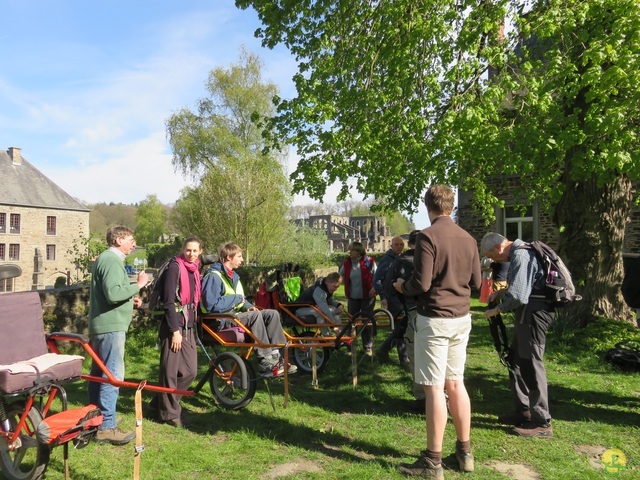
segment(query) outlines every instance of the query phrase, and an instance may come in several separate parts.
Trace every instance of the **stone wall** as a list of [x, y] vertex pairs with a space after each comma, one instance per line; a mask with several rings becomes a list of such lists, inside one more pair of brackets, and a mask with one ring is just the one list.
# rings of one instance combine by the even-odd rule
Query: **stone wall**
[[[623, 246], [623, 252], [630, 254], [640, 254], [640, 206], [634, 205], [631, 210], [630, 215], [630, 220], [626, 228]], [[638, 187], [640, 182], [637, 182], [634, 189], [634, 195], [638, 195]]]
[[[459, 191], [458, 196], [458, 224], [480, 242], [485, 233], [492, 231], [504, 233], [498, 225], [501, 220], [499, 216], [496, 220], [486, 225], [483, 218], [473, 211], [471, 203], [471, 193]], [[538, 205], [534, 205], [533, 214], [534, 218], [534, 233], [537, 239], [546, 243], [554, 249], [558, 249], [558, 235], [557, 230], [552, 220], [552, 213], [541, 209]], [[626, 227], [623, 249], [623, 254], [640, 254], [640, 206], [634, 205], [630, 212], [630, 221]], [[519, 202], [513, 194], [515, 188], [519, 183], [519, 177], [515, 176], [488, 182], [488, 190], [492, 192], [507, 205], [515, 205]], [[535, 222], [536, 217], [540, 220]]]
[[[43, 315], [46, 332], [52, 332], [61, 331], [88, 334], [89, 296], [89, 286], [71, 286], [57, 289], [39, 290], [43, 311]], [[242, 267], [239, 271], [247, 297], [251, 298], [265, 279], [269, 270], [250, 267]], [[317, 270], [303, 269], [296, 273], [301, 276], [303, 285], [308, 287], [320, 276], [324, 276], [332, 271], [337, 271], [336, 267]], [[149, 323], [149, 319], [137, 311], [133, 324], [144, 325]]]
[[80, 285], [54, 289], [38, 290], [42, 303], [45, 328], [46, 332], [54, 332], [58, 331], [88, 334], [89, 294], [89, 287]]

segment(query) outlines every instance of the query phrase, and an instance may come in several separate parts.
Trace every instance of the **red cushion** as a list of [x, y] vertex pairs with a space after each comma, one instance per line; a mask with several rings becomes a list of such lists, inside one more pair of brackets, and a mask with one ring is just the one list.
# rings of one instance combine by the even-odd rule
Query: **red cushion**
[[64, 411], [50, 416], [44, 419], [38, 426], [36, 432], [36, 436], [40, 442], [54, 446], [65, 443], [77, 437], [81, 434], [86, 431], [94, 430], [102, 424], [103, 416], [98, 408], [95, 405], [91, 404], [84, 407]]

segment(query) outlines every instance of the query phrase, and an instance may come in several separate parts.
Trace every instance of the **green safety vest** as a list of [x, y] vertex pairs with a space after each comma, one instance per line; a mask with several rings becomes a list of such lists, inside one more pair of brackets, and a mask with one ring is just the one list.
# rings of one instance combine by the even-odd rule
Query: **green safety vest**
[[[235, 290], [232, 284], [229, 280], [228, 277], [218, 270], [212, 270], [212, 274], [213, 273], [220, 277], [223, 282], [225, 286], [225, 291], [224, 295], [241, 295], [244, 299], [245, 297], [242, 285], [239, 280]], [[232, 309], [239, 312], [246, 303], [242, 302], [236, 306]]]

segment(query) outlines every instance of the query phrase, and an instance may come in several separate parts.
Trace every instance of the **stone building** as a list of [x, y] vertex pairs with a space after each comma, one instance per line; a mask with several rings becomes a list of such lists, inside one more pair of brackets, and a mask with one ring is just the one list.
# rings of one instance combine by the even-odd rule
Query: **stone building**
[[6, 151], [0, 151], [0, 177], [2, 181], [0, 192], [0, 264], [16, 264], [22, 269], [22, 275], [16, 278], [0, 280], [0, 292], [52, 288], [57, 278], [63, 276], [69, 284], [76, 279], [76, 268], [68, 251], [82, 238], [89, 237], [89, 210], [64, 191], [23, 158], [20, 148], [11, 147]]
[[392, 236], [384, 218], [376, 216], [350, 216], [328, 215], [316, 215], [303, 220], [297, 220], [297, 224], [304, 224], [315, 230], [323, 230], [329, 239], [331, 251], [346, 252], [350, 243], [355, 241], [362, 242], [368, 252], [382, 252], [390, 249]]
[[[493, 231], [503, 234], [509, 239], [521, 238], [526, 241], [542, 240], [554, 249], [558, 248], [558, 235], [550, 212], [543, 211], [536, 202], [527, 208], [523, 215], [518, 208], [525, 202], [520, 202], [514, 195], [514, 188], [518, 185], [519, 177], [514, 175], [510, 177], [503, 177], [493, 183], [489, 183], [489, 188], [499, 200], [504, 200], [506, 206], [496, 209], [496, 220], [487, 226], [481, 216], [472, 211], [471, 200], [471, 194], [463, 191], [458, 191], [458, 224], [480, 242], [486, 232]], [[625, 232], [623, 254], [628, 257], [640, 256], [640, 208], [634, 205], [630, 213], [630, 221]]]

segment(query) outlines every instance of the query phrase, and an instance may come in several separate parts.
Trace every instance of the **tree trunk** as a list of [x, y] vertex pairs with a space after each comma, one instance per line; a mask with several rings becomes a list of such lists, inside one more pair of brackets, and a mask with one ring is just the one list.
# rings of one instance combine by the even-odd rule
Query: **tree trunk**
[[602, 316], [627, 321], [632, 319], [631, 312], [623, 300], [620, 288], [624, 276], [622, 257], [623, 240], [632, 202], [632, 184], [626, 176], [619, 176], [613, 182], [599, 187], [595, 178], [577, 181], [565, 180], [565, 187], [563, 195], [555, 207], [555, 222], [560, 232], [559, 253], [564, 260], [572, 274], [578, 292], [584, 298], [573, 306], [573, 313], [578, 316], [582, 327]]

